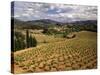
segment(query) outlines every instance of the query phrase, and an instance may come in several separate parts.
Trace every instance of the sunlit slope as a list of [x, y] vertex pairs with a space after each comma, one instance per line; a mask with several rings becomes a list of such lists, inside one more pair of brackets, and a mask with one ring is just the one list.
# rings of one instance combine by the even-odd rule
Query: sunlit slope
[[[49, 71], [66, 70], [83, 69], [89, 69], [96, 68], [97, 62], [97, 36], [96, 38], [97, 34], [94, 32], [83, 31], [81, 32], [75, 33], [76, 35], [76, 37], [72, 39], [65, 39], [61, 41], [56, 42], [52, 42], [44, 44], [42, 44], [36, 47], [29, 49], [31, 50], [26, 50], [22, 52], [19, 51], [19, 53], [17, 52], [13, 53], [15, 54], [14, 59], [15, 64], [19, 66], [21, 68], [26, 72], [34, 72]], [[15, 73], [17, 73], [16, 70]]]

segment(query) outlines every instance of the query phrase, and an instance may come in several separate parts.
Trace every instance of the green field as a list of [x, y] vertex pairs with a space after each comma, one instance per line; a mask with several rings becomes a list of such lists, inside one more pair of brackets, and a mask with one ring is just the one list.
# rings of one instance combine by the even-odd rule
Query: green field
[[33, 33], [32, 34], [36, 39], [38, 43], [39, 44], [35, 47], [32, 47], [27, 49], [14, 52], [14, 69], [15, 67], [14, 73], [18, 73], [35, 72], [52, 71], [60, 71], [73, 70], [90, 69], [96, 69], [97, 67], [97, 33], [95, 32], [85, 31], [81, 31], [79, 32], [75, 32], [76, 36], [75, 38], [70, 39], [58, 37], [55, 38], [54, 36], [46, 35], [45, 35], [41, 33], [37, 34]]

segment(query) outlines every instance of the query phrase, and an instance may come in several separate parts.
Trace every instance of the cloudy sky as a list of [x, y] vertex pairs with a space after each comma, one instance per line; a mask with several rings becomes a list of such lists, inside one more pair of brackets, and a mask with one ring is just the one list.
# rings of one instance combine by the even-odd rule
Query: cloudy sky
[[46, 3], [42, 3], [26, 2], [20, 2], [16, 1], [15, 3], [14, 1], [14, 17], [18, 19], [26, 21], [31, 20], [45, 19], [49, 19], [62, 22], [67, 22], [85, 20], [96, 20], [97, 18], [97, 7], [95, 6], [89, 6], [77, 5], [61, 4], [52, 4], [54, 3], [50, 4]]

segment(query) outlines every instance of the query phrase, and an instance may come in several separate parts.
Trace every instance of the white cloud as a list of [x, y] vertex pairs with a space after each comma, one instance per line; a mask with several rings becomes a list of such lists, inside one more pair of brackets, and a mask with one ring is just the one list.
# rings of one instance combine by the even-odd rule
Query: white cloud
[[14, 13], [15, 11], [14, 15], [15, 13], [14, 17], [16, 17], [20, 19], [28, 20], [32, 19], [30, 20], [41, 19], [48, 18], [53, 20], [57, 20], [61, 21], [59, 20], [63, 21], [63, 20], [65, 21], [66, 19], [69, 20], [67, 19], [71, 20], [69, 21], [77, 19], [80, 20], [96, 20], [97, 18], [97, 7], [95, 6], [89, 6], [77, 5], [73, 5], [59, 4], [55, 4], [39, 3], [23, 2], [15, 2], [15, 8]]
[[73, 18], [73, 15], [72, 14], [68, 14], [67, 17], [72, 18]]
[[55, 12], [59, 13], [63, 10], [59, 9]]
[[35, 9], [30, 8], [26, 10], [30, 11], [33, 11]]
[[49, 9], [52, 10], [56, 7], [52, 5], [52, 7], [51, 5]]
[[23, 14], [21, 15], [23, 16], [31, 16], [29, 14], [25, 13]]
[[20, 15], [14, 15], [15, 19], [16, 18], [20, 17]]

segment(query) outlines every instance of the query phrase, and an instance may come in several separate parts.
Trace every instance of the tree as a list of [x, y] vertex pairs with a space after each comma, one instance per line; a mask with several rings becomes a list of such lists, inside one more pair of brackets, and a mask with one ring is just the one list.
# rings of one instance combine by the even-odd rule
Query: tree
[[37, 45], [37, 41], [36, 41], [35, 37], [33, 38], [30, 34], [29, 40], [28, 38], [29, 42], [28, 45], [29, 43], [29, 47], [35, 47]]
[[14, 47], [13, 51], [17, 51], [25, 48], [25, 41], [24, 43], [25, 37], [24, 39], [25, 36], [20, 32], [15, 31], [14, 34]]
[[29, 32], [27, 28], [26, 33], [26, 47], [29, 48]]
[[30, 35], [29, 34], [29, 30], [26, 30], [26, 44], [27, 48], [31, 47], [35, 47], [37, 45], [37, 41], [36, 40], [34, 36], [34, 38]]

